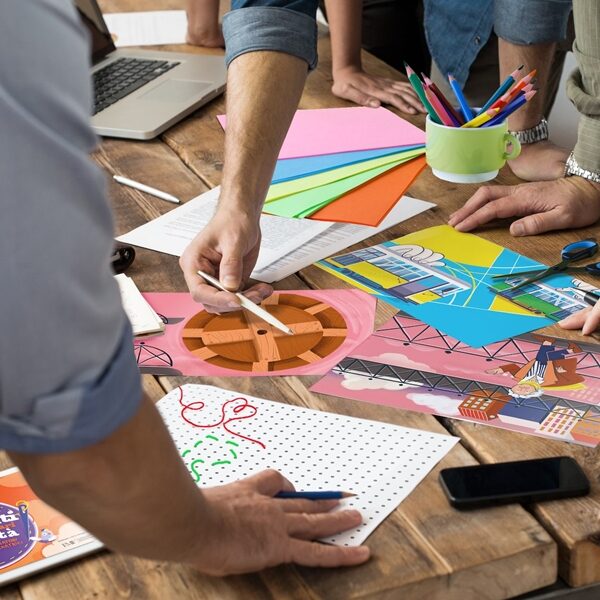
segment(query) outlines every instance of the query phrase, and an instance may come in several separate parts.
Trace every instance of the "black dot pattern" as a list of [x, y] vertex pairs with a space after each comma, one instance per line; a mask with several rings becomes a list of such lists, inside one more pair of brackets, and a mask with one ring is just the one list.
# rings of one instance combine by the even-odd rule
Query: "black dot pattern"
[[[337, 545], [352, 546], [360, 545], [383, 520], [416, 486], [457, 441], [455, 437], [303, 408], [235, 393], [211, 386], [187, 384], [170, 392], [157, 405], [181, 455], [195, 481], [202, 487], [226, 484], [268, 468], [277, 469], [294, 484], [298, 491], [338, 490], [352, 492], [357, 496], [342, 501], [342, 507], [360, 510], [364, 522], [357, 528], [323, 540]], [[221, 423], [211, 427], [205, 426], [219, 423], [226, 402], [242, 396], [255, 411], [247, 407], [235, 413], [235, 402], [225, 406], [225, 416]], [[199, 427], [186, 422], [181, 415], [183, 405], [204, 402], [202, 410], [186, 410], [185, 416]], [[245, 414], [253, 414], [247, 418], [237, 418]]]

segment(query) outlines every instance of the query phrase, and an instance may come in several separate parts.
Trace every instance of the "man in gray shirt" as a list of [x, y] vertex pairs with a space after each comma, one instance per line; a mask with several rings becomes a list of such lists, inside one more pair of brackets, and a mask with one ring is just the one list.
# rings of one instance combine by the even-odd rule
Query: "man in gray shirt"
[[240, 482], [200, 492], [181, 461], [157, 410], [143, 392], [131, 345], [131, 333], [109, 265], [113, 231], [102, 175], [87, 156], [97, 142], [89, 126], [91, 97], [87, 43], [71, 0], [4, 0], [0, 7], [0, 169], [1, 203], [0, 234], [0, 447], [6, 450], [40, 497], [81, 524], [113, 549], [149, 558], [184, 562], [212, 575], [245, 572], [285, 562], [327, 566], [358, 564], [368, 558], [368, 549], [325, 546], [309, 541], [356, 526], [362, 519], [356, 511], [328, 512], [336, 503], [274, 499], [276, 492], [292, 487], [281, 475], [270, 470]]

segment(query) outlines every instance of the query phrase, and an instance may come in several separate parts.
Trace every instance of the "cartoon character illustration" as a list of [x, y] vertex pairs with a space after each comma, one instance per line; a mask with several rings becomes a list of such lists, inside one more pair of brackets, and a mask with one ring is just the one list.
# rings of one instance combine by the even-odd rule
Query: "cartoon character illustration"
[[34, 537], [30, 537], [30, 540], [45, 543], [49, 543], [54, 541], [58, 538], [52, 531], [44, 527], [41, 531], [39, 536]]
[[561, 348], [554, 345], [554, 339], [542, 338], [542, 342], [534, 359], [523, 365], [511, 363], [485, 371], [490, 374], [500, 374], [512, 376], [517, 382], [508, 392], [512, 397], [529, 398], [542, 396], [544, 388], [560, 388], [572, 386], [582, 382], [586, 379], [577, 373], [577, 360], [574, 355], [581, 352], [581, 348], [572, 342], [565, 348]]

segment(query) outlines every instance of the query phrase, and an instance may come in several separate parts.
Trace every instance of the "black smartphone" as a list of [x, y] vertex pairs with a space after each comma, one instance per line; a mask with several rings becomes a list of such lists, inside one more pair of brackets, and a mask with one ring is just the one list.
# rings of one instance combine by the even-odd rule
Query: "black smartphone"
[[451, 505], [460, 509], [466, 509], [512, 503], [527, 503], [587, 495], [590, 490], [589, 482], [584, 472], [575, 460], [569, 457], [553, 457], [548, 458], [444, 469], [440, 473], [439, 477], [441, 485], [449, 499]]

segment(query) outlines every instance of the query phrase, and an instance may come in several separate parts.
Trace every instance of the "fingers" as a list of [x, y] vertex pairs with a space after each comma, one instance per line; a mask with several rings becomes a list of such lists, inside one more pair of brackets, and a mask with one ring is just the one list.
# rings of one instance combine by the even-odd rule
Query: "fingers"
[[499, 198], [508, 196], [515, 190], [510, 186], [483, 186], [467, 201], [463, 207], [451, 214], [449, 219], [448, 224], [460, 231], [469, 231], [465, 227], [465, 220], [475, 213], [480, 209], [490, 202]]
[[244, 265], [244, 258], [242, 250], [236, 244], [223, 248], [221, 261], [219, 267], [219, 278], [221, 283], [228, 289], [232, 291], [238, 291], [241, 285], [242, 281]]
[[244, 290], [243, 294], [254, 303], [259, 304], [273, 293], [273, 287], [267, 284], [263, 283], [258, 283], [245, 290]]
[[284, 512], [289, 513], [307, 513], [311, 514], [316, 513], [325, 513], [330, 511], [334, 508], [339, 505], [339, 500], [319, 500], [297, 499], [277, 499], [276, 501]]
[[566, 215], [560, 209], [556, 208], [547, 212], [543, 212], [530, 215], [511, 224], [510, 233], [514, 236], [525, 236], [534, 235], [553, 230], [564, 228], [568, 226]]
[[257, 493], [268, 496], [274, 496], [281, 491], [295, 491], [293, 484], [277, 471], [272, 469], [267, 469], [242, 480], [242, 482], [252, 487]]
[[582, 333], [585, 335], [589, 335], [595, 331], [600, 325], [600, 301], [592, 308], [587, 308], [576, 313], [559, 322], [560, 326], [565, 329], [582, 329]]
[[375, 97], [362, 91], [356, 87], [348, 84], [349, 85], [338, 86], [334, 85], [332, 88], [333, 93], [340, 98], [348, 100], [362, 106], [366, 106], [376, 108], [380, 106], [381, 102]]
[[359, 512], [355, 510], [342, 510], [337, 512], [304, 514], [290, 514], [288, 517], [288, 530], [290, 535], [297, 538], [309, 540], [330, 536], [358, 526], [362, 523], [362, 518]]
[[300, 565], [315, 567], [326, 567], [351, 566], [361, 564], [368, 560], [370, 552], [367, 546], [349, 547], [344, 547], [332, 546], [319, 543], [296, 540], [291, 540], [290, 545], [291, 561]]

